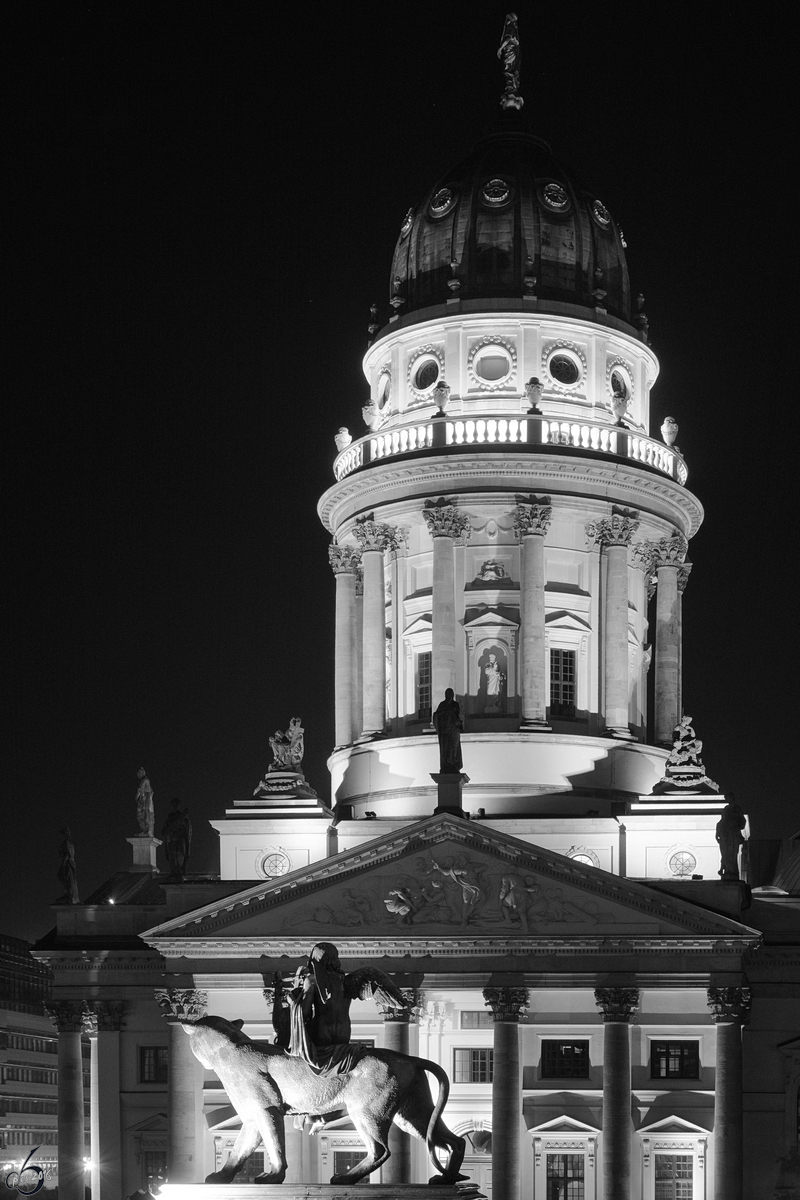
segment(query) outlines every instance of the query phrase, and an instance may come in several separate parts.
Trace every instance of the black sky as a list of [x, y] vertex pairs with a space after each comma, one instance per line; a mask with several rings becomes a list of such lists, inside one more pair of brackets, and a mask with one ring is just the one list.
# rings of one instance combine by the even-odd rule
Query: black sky
[[[368, 307], [375, 300], [386, 316], [390, 258], [403, 214], [494, 120], [502, 80], [495, 56], [506, 8], [501, 3], [287, 6], [200, 3], [6, 4], [2, 20], [8, 49], [6, 139], [7, 380], [4, 429], [6, 779], [2, 931], [35, 938], [51, 926], [60, 825], [72, 828], [83, 896], [129, 862], [137, 768], [145, 764], [155, 789], [158, 827], [174, 794], [190, 807], [195, 827], [194, 870], [216, 869], [216, 836], [206, 824], [233, 798], [249, 795], [269, 763], [268, 733], [300, 714], [306, 727], [306, 774], [321, 793], [329, 788], [325, 760], [332, 742], [333, 584], [315, 501], [332, 480], [333, 434], [341, 423], [359, 433]], [[644, 293], [662, 375], [653, 393], [651, 429], [672, 413], [706, 519], [689, 552], [695, 568], [685, 597], [684, 701], [705, 744], [706, 768], [750, 813], [755, 836], [782, 836], [800, 828], [794, 773], [795, 662], [796, 246], [794, 76], [788, 27], [752, 28], [725, 5], [536, 5], [520, 6], [525, 114], [559, 156], [593, 184], [625, 230], [633, 286]]]

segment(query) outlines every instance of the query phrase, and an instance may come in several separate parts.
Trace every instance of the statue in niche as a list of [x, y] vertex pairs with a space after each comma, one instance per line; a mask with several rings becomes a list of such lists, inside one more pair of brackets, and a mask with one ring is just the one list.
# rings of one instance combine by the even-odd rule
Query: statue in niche
[[167, 817], [161, 831], [171, 875], [181, 880], [185, 875], [191, 850], [192, 828], [188, 810], [180, 810], [180, 800], [176, 797], [171, 802], [172, 810]]
[[154, 793], [145, 769], [143, 767], [138, 770], [137, 775], [139, 782], [136, 798], [136, 808], [138, 824], [141, 836], [154, 837]]
[[488, 661], [483, 671], [485, 682], [486, 701], [484, 709], [485, 714], [500, 714], [503, 710], [503, 697], [507, 676], [501, 669], [496, 653], [490, 652], [488, 656]]
[[79, 900], [75, 856], [75, 847], [71, 840], [71, 831], [67, 826], [59, 830], [63, 839], [59, 846], [60, 865], [57, 874], [58, 879], [64, 889], [64, 895], [60, 898], [59, 903], [78, 904]]
[[304, 751], [304, 729], [301, 724], [301, 718], [292, 718], [286, 733], [277, 730], [274, 736], [269, 738], [270, 746], [275, 760], [268, 768], [268, 772], [283, 771], [289, 771], [300, 772]]
[[464, 729], [464, 716], [460, 705], [456, 699], [452, 688], [446, 688], [445, 698], [438, 706], [433, 715], [433, 723], [437, 732], [440, 751], [440, 774], [457, 774], [461, 772], [463, 765], [461, 747], [461, 734]]
[[739, 849], [745, 840], [742, 833], [746, 824], [746, 818], [740, 806], [732, 800], [725, 807], [715, 828], [715, 837], [720, 849], [721, 863], [719, 874], [723, 881], [736, 881], [740, 879], [738, 861]]

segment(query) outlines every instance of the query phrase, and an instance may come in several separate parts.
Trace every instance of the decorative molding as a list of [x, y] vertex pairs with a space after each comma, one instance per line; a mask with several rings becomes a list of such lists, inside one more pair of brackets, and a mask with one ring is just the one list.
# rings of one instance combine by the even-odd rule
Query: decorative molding
[[207, 992], [194, 989], [171, 989], [157, 988], [155, 992], [156, 1001], [166, 1011], [162, 1014], [170, 1023], [179, 1022], [190, 1022], [195, 1021], [204, 1016], [207, 1008], [208, 1000]]
[[552, 505], [549, 497], [537, 497], [531, 494], [529, 497], [517, 496], [517, 504], [514, 511], [513, 520], [513, 526], [516, 537], [521, 541], [525, 536], [536, 535], [544, 537], [548, 532], [552, 518]]
[[602, 547], [630, 546], [632, 537], [640, 524], [638, 512], [617, 508], [612, 510], [611, 518], [602, 518], [593, 522], [587, 522], [585, 526], [587, 540], [592, 544], [597, 544]]
[[354, 524], [353, 532], [360, 544], [362, 554], [371, 551], [397, 550], [402, 540], [402, 534], [398, 528], [385, 523], [376, 522], [372, 513], [363, 517], [357, 518]]
[[465, 545], [471, 533], [471, 528], [468, 516], [463, 512], [458, 510], [453, 501], [440, 496], [436, 501], [426, 500], [424, 506], [422, 514], [427, 526], [431, 538], [444, 537], [453, 538], [459, 545]]
[[707, 1004], [711, 1011], [711, 1018], [713, 1023], [735, 1023], [746, 1024], [749, 1019], [751, 1004], [751, 990], [747, 987], [709, 987], [707, 991]]
[[639, 989], [635, 988], [613, 987], [611, 988], [596, 988], [594, 992], [596, 1005], [601, 1010], [604, 1022], [621, 1022], [628, 1023], [639, 1006]]
[[524, 987], [485, 987], [483, 991], [485, 1005], [491, 1009], [494, 1022], [519, 1022], [527, 1010], [529, 1003], [529, 990]]
[[334, 542], [328, 548], [329, 562], [334, 574], [345, 573], [355, 573], [360, 563], [362, 550], [357, 547], [341, 546]]

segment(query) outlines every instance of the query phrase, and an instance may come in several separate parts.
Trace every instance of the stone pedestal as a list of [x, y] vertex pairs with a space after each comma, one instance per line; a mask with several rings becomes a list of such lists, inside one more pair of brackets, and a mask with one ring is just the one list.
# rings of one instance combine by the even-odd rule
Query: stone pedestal
[[126, 838], [133, 848], [133, 865], [129, 868], [132, 872], [151, 873], [157, 871], [156, 854], [157, 848], [163, 844], [161, 840], [145, 835]]
[[465, 817], [461, 794], [464, 785], [469, 782], [469, 777], [463, 772], [457, 773], [431, 773], [431, 777], [437, 785], [437, 805], [434, 811], [434, 815], [442, 813]]

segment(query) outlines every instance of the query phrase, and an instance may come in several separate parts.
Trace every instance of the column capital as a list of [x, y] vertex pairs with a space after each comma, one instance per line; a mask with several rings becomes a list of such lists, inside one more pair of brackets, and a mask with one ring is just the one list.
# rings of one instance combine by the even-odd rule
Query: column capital
[[60, 1000], [47, 1003], [45, 1007], [46, 1014], [55, 1025], [59, 1033], [66, 1032], [84, 1032], [86, 1021], [87, 1008], [85, 1000]]
[[513, 525], [515, 534], [520, 541], [526, 536], [540, 536], [544, 537], [547, 533], [552, 519], [552, 505], [549, 497], [523, 496], [517, 494]]
[[616, 1022], [629, 1023], [633, 1015], [639, 1007], [639, 992], [637, 988], [613, 987], [609, 988], [596, 988], [594, 992], [596, 1005], [601, 1010], [604, 1022]]
[[342, 573], [355, 573], [361, 558], [361, 548], [349, 546], [341, 546], [334, 542], [328, 548], [329, 563], [335, 575]]
[[627, 547], [631, 544], [631, 540], [640, 523], [638, 511], [621, 509], [613, 509], [611, 517], [599, 519], [593, 522], [587, 522], [585, 528], [588, 541], [593, 544], [606, 547], [620, 546]]
[[471, 529], [468, 516], [457, 508], [454, 502], [444, 497], [439, 497], [436, 501], [426, 500], [423, 509], [423, 515], [431, 538], [446, 537], [456, 540], [461, 544], [466, 544], [471, 533]]
[[395, 1001], [376, 993], [375, 999], [384, 1021], [397, 1023], [416, 1024], [418, 1017], [418, 1011], [421, 1006], [420, 992], [413, 988], [400, 988], [401, 993], [406, 1003], [406, 1007], [398, 1007]]
[[162, 1014], [170, 1023], [195, 1021], [205, 1015], [208, 1002], [208, 996], [206, 992], [194, 989], [179, 989], [159, 988], [154, 990], [156, 1001], [165, 1010]]
[[125, 1002], [116, 1000], [94, 1000], [89, 1002], [90, 1015], [94, 1018], [94, 1022], [99, 1032], [119, 1032], [122, 1027], [125, 1014]]
[[733, 1023], [746, 1024], [749, 1019], [751, 1003], [751, 990], [747, 987], [709, 987], [707, 991], [707, 1004], [711, 1011], [711, 1022], [723, 1024]]
[[485, 987], [483, 991], [485, 1005], [491, 1008], [494, 1022], [519, 1022], [528, 1007], [529, 997], [529, 990], [524, 987]]
[[360, 544], [362, 554], [371, 551], [397, 550], [402, 540], [402, 533], [400, 529], [385, 523], [375, 521], [373, 512], [355, 520], [353, 531], [354, 535]]
[[678, 572], [677, 583], [678, 592], [682, 595], [686, 588], [693, 564], [689, 562], [683, 562], [679, 568]]

